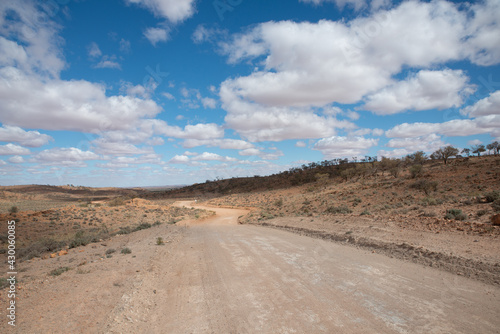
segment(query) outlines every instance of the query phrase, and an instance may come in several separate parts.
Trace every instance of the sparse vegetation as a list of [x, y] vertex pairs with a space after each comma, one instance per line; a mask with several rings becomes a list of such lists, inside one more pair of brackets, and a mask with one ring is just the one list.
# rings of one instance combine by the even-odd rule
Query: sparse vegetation
[[500, 213], [500, 199], [495, 200], [492, 204], [491, 204], [494, 211], [498, 213], [499, 211]]
[[127, 247], [125, 249], [124, 247], [121, 251], [121, 254], [128, 254], [132, 253], [131, 249]]
[[113, 207], [126, 205], [125, 204], [125, 199], [122, 197], [118, 197], [111, 200], [107, 203], [109, 207]]
[[495, 190], [495, 191], [490, 192], [485, 195], [485, 199], [487, 203], [490, 203], [495, 202], [495, 201], [500, 199], [500, 191]]
[[445, 219], [456, 220], [465, 220], [467, 219], [467, 215], [466, 215], [459, 209], [450, 209], [446, 211]]
[[346, 206], [338, 206], [340, 207], [331, 206], [325, 210], [326, 213], [335, 214], [349, 214], [353, 211]]
[[411, 178], [416, 178], [422, 176], [423, 172], [423, 166], [419, 164], [417, 164], [412, 166], [411, 166], [409, 170]]
[[425, 179], [419, 180], [409, 186], [412, 188], [423, 191], [425, 195], [429, 195], [432, 191], [437, 191], [437, 189], [438, 183], [435, 181], [431, 181]]
[[68, 267], [59, 267], [59, 268], [52, 270], [49, 274], [52, 276], [58, 276], [65, 272], [70, 270], [70, 268]]
[[161, 237], [157, 237], [156, 242], [157, 245], [163, 245], [164, 243], [163, 238]]
[[48, 238], [46, 239], [42, 239], [33, 243], [30, 245], [19, 249], [18, 254], [18, 259], [23, 260], [27, 260], [31, 259], [35, 257], [40, 257], [46, 252], [52, 252], [57, 251], [63, 248], [67, 243], [63, 241], [57, 241], [53, 239]]
[[7, 279], [2, 277], [1, 279], [0, 277], [0, 290], [10, 285], [10, 283]]
[[450, 145], [443, 148], [441, 148], [436, 151], [431, 155], [431, 159], [443, 159], [445, 166], [448, 162], [449, 158], [456, 156], [459, 154], [459, 150], [452, 146]]
[[109, 233], [104, 230], [102, 230], [95, 232], [89, 232], [81, 230], [75, 234], [73, 240], [71, 240], [69, 244], [69, 248], [74, 248], [87, 245], [93, 242], [97, 242], [98, 241], [106, 238], [110, 236]]

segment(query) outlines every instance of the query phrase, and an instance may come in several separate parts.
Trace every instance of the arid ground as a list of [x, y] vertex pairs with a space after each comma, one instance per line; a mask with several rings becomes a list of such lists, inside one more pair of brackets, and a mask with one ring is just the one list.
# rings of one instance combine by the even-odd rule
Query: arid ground
[[[496, 211], [494, 196], [500, 187], [499, 158], [494, 156], [462, 162], [457, 160], [447, 165], [433, 163], [424, 166], [424, 175], [415, 179], [404, 170], [396, 176], [387, 173], [339, 179], [318, 177], [316, 181], [291, 187], [274, 187], [264, 190], [221, 194], [199, 193], [181, 200], [162, 191], [153, 195], [142, 189], [82, 189], [39, 186], [5, 187], [1, 189], [3, 269], [1, 302], [2, 329], [22, 333], [352, 333], [498, 333], [500, 326], [500, 229], [489, 221]], [[16, 220], [17, 254], [17, 325], [14, 330], [7, 325], [6, 312], [7, 303], [6, 222]], [[421, 180], [438, 183], [426, 192], [413, 185]]]

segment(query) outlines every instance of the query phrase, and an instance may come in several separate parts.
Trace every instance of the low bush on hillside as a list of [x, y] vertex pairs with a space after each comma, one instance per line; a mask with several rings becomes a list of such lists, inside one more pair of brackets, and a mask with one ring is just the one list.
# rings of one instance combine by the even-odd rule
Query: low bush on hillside
[[349, 214], [353, 211], [346, 206], [338, 206], [340, 207], [331, 206], [325, 210], [326, 213], [333, 214]]
[[48, 252], [52, 252], [57, 251], [61, 249], [66, 246], [66, 242], [62, 241], [57, 241], [53, 239], [43, 239], [32, 244], [26, 247], [19, 249], [17, 255], [18, 255], [18, 259], [23, 260], [28, 260], [33, 258], [42, 256], [43, 253]]
[[424, 180], [419, 180], [414, 183], [410, 185], [410, 188], [416, 189], [422, 191], [427, 195], [428, 195], [433, 191], [437, 191], [438, 182], [434, 181], [431, 181], [423, 179]]
[[68, 267], [62, 267], [55, 269], [50, 272], [50, 275], [53, 276], [58, 276], [65, 272], [70, 270], [70, 268]]
[[465, 220], [467, 219], [467, 215], [462, 212], [462, 210], [458, 209], [448, 209], [445, 216], [446, 219], [455, 220]]
[[500, 212], [500, 199], [495, 200], [492, 204], [491, 204], [494, 211], [496, 212]]
[[491, 203], [496, 201], [500, 199], [500, 191], [493, 191], [491, 192], [490, 192], [485, 195], [485, 199], [487, 203]]

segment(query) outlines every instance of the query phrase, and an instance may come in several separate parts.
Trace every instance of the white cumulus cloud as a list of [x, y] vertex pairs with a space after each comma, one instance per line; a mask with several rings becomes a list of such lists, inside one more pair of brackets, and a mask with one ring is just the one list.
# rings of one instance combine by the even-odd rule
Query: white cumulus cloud
[[158, 17], [166, 18], [167, 19], [174, 24], [179, 23], [192, 16], [195, 12], [195, 0], [126, 0], [128, 3], [137, 4], [147, 8]]
[[169, 38], [169, 32], [167, 29], [163, 28], [158, 28], [153, 27], [149, 28], [144, 31], [144, 35], [150, 42], [154, 47], [158, 43], [167, 41]]
[[21, 146], [10, 143], [5, 145], [0, 145], [0, 155], [27, 155], [31, 153], [30, 150]]
[[46, 165], [65, 166], [85, 166], [85, 161], [98, 160], [101, 158], [93, 152], [89, 151], [83, 151], [77, 148], [72, 147], [70, 148], [57, 148], [45, 150], [38, 153], [33, 156], [33, 161], [39, 163]]
[[423, 70], [410, 76], [405, 80], [397, 82], [367, 97], [364, 109], [370, 110], [379, 115], [386, 115], [393, 114], [408, 110], [418, 110], [443, 109], [462, 106], [465, 98], [473, 92], [473, 87], [468, 84], [468, 77], [460, 70], [448, 70], [436, 71]]
[[328, 138], [324, 138], [320, 140], [314, 145], [314, 149], [320, 151], [327, 159], [338, 158], [350, 158], [354, 156], [361, 156], [367, 153], [370, 148], [378, 144], [378, 139], [373, 139], [361, 137], [349, 137], [333, 136]]
[[474, 105], [468, 106], [461, 110], [462, 113], [467, 115], [471, 117], [483, 116], [492, 115], [500, 115], [500, 90], [498, 90], [489, 95], [489, 96], [478, 101]]
[[0, 127], [0, 141], [5, 142], [16, 142], [23, 146], [32, 147], [39, 147], [47, 144], [54, 139], [50, 136], [36, 131], [26, 131], [19, 127], [15, 126], [4, 125], [3, 127]]

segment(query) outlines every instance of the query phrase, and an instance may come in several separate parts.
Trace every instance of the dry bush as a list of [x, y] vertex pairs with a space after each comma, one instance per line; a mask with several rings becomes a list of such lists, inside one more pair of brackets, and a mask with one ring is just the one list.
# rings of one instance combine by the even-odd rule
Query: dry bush
[[18, 254], [18, 259], [23, 260], [28, 260], [33, 258], [42, 256], [43, 253], [57, 251], [61, 249], [66, 246], [66, 242], [62, 241], [58, 241], [51, 239], [43, 239], [32, 244], [26, 247], [19, 249]]
[[346, 206], [338, 206], [340, 207], [331, 206], [325, 210], [326, 213], [335, 214], [347, 214], [352, 213], [352, 210], [350, 209]]
[[426, 195], [429, 195], [431, 191], [437, 191], [438, 182], [426, 180], [425, 179], [423, 180], [419, 180], [409, 186], [412, 188], [423, 191]]

